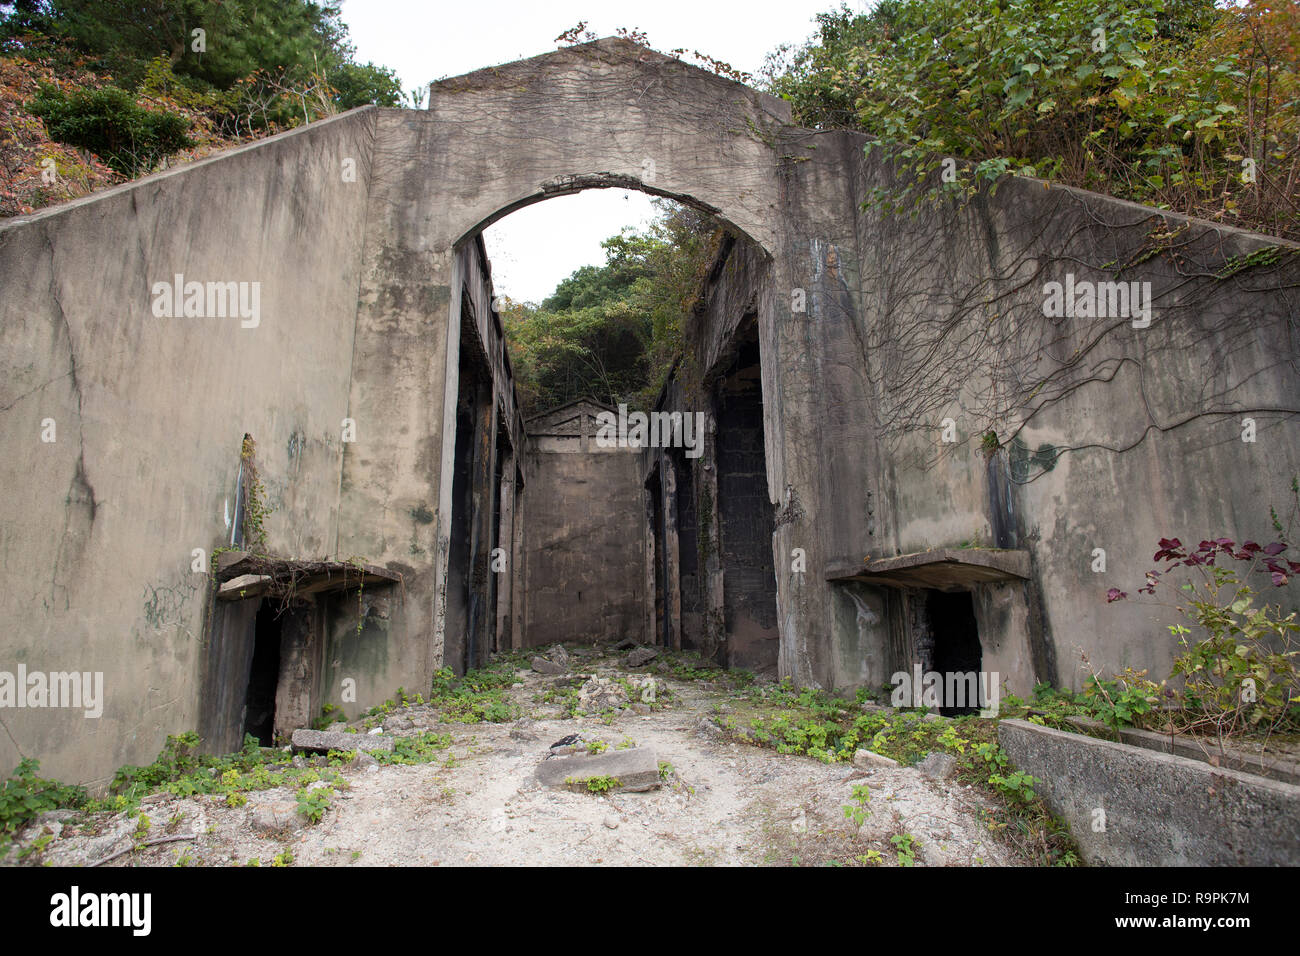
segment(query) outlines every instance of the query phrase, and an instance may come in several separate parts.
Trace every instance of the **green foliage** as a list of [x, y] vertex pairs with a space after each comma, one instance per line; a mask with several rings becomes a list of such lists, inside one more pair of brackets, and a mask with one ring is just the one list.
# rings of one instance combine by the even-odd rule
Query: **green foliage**
[[862, 825], [871, 814], [868, 805], [871, 799], [868, 785], [862, 784], [853, 786], [851, 794], [852, 803], [843, 805], [843, 811], [845, 818], [851, 820], [854, 825], [856, 831], [860, 831]]
[[515, 680], [515, 672], [521, 664], [521, 657], [512, 654], [499, 657], [483, 668], [468, 671], [463, 677], [457, 678], [449, 668], [440, 668], [434, 675], [428, 703], [438, 709], [443, 721], [469, 723], [488, 722], [499, 723], [517, 719], [521, 712], [505, 692]]
[[602, 775], [583, 779], [573, 778], [566, 778], [565, 785], [585, 787], [588, 792], [596, 794], [606, 793], [616, 789], [621, 786], [620, 780], [610, 776]]
[[38, 94], [28, 104], [31, 111], [43, 119], [51, 139], [93, 151], [110, 167], [128, 177], [138, 176], [148, 172], [166, 155], [195, 145], [187, 136], [189, 124], [183, 116], [141, 108], [131, 94], [114, 86], [65, 93], [50, 85], [42, 85]]
[[86, 801], [86, 794], [83, 788], [37, 777], [39, 761], [24, 757], [19, 763], [12, 776], [0, 783], [0, 849], [5, 848], [19, 828], [42, 812], [67, 807], [81, 807]]
[[311, 824], [319, 823], [327, 809], [331, 806], [334, 792], [332, 787], [320, 787], [313, 789], [309, 787], [305, 787], [296, 794], [298, 810]]
[[1113, 728], [1133, 725], [1159, 701], [1158, 690], [1153, 683], [1145, 679], [1145, 672], [1134, 672], [1130, 667], [1121, 678], [1106, 680], [1094, 674], [1087, 679], [1082, 697], [1082, 703], [1089, 714]]
[[[1300, 235], [1300, 219], [1292, 192], [1300, 160], [1296, 35], [1300, 35], [1300, 6], [1253, 0], [1219, 9], [1209, 0], [884, 0], [863, 14], [843, 8], [818, 16], [819, 34], [799, 49], [782, 48], [764, 70], [770, 90], [791, 102], [797, 124], [860, 129], [896, 164], [903, 180], [868, 197], [887, 210], [900, 210], [919, 198], [963, 197], [1007, 173], [1021, 172], [1189, 213], [1259, 227], [1280, 235]], [[947, 178], [935, 175], [945, 155], [963, 160]], [[1253, 180], [1243, 174], [1245, 158], [1255, 163]]]
[[658, 199], [659, 216], [644, 234], [627, 230], [602, 242], [607, 257], [604, 266], [583, 266], [558, 285], [554, 294], [539, 304], [508, 302], [500, 310], [518, 390], [527, 415], [588, 395], [612, 405], [622, 402], [646, 409], [654, 401], [675, 356], [682, 348], [681, 316], [688, 314], [707, 260], [712, 253], [716, 225], [713, 219], [692, 209]]
[[148, 766], [124, 766], [117, 771], [110, 785], [110, 797], [86, 804], [88, 809], [117, 811], [135, 808], [146, 794], [161, 791], [184, 797], [200, 794], [223, 796], [228, 806], [239, 806], [246, 802], [245, 793], [282, 786], [303, 786], [324, 779], [338, 787], [346, 787], [346, 781], [336, 773], [293, 766], [289, 755], [277, 750], [263, 750], [253, 735], [246, 735], [243, 749], [238, 753], [223, 755], [198, 754], [199, 738], [194, 732], [169, 736], [156, 761]]
[[912, 867], [915, 863], [915, 850], [916, 838], [908, 833], [892, 835], [890, 839], [896, 849], [899, 865], [905, 867]]

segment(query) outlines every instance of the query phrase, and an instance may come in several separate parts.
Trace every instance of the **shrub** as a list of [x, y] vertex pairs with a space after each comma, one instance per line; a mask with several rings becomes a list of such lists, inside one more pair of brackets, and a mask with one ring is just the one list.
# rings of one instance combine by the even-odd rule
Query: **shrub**
[[38, 94], [29, 104], [31, 111], [43, 120], [51, 139], [92, 151], [118, 173], [132, 177], [146, 173], [164, 156], [196, 145], [188, 138], [189, 122], [181, 115], [144, 109], [125, 91], [114, 86], [65, 93], [50, 85], [42, 85]]
[[[1186, 729], [1212, 733], [1221, 738], [1248, 731], [1264, 734], [1298, 722], [1296, 703], [1300, 701], [1300, 676], [1295, 659], [1300, 651], [1292, 649], [1293, 637], [1300, 629], [1294, 611], [1284, 615], [1281, 606], [1261, 603], [1254, 583], [1260, 574], [1267, 574], [1270, 586], [1283, 587], [1291, 575], [1300, 573], [1300, 563], [1287, 559], [1288, 545], [1280, 541], [1263, 546], [1250, 540], [1240, 544], [1226, 537], [1201, 541], [1194, 550], [1175, 538], [1161, 538], [1154, 560], [1164, 565], [1148, 571], [1139, 592], [1153, 596], [1171, 572], [1187, 569], [1192, 578], [1178, 586], [1186, 594], [1175, 607], [1191, 627], [1181, 623], [1167, 626], [1185, 652], [1176, 658], [1171, 676], [1182, 677], [1182, 689], [1165, 688], [1164, 695], [1185, 708], [1178, 718]], [[1110, 602], [1126, 599], [1127, 593], [1113, 587], [1107, 594]], [[1192, 644], [1193, 627], [1204, 636]]]
[[85, 801], [86, 793], [82, 788], [38, 778], [39, 761], [24, 757], [18, 765], [12, 777], [0, 783], [0, 847], [5, 846], [13, 834], [23, 825], [41, 812], [67, 806], [77, 806]]

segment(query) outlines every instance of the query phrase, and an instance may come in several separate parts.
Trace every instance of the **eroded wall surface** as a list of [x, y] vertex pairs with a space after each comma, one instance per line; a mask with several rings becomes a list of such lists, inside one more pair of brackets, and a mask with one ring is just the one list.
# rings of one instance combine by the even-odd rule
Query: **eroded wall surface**
[[[21, 753], [41, 758], [43, 774], [82, 781], [101, 781], [123, 762], [151, 763], [167, 735], [196, 727], [207, 601], [207, 561], [215, 549], [230, 543], [243, 435], [252, 435], [265, 491], [269, 547], [287, 553], [324, 557], [336, 550], [341, 423], [347, 415], [355, 317], [374, 112], [362, 110], [0, 226], [0, 448], [0, 482], [6, 497], [0, 529], [1, 605], [6, 622], [0, 670], [102, 672], [103, 715], [93, 720], [72, 709], [3, 709], [0, 766], [13, 767]], [[154, 283], [177, 283], [228, 282], [258, 284], [257, 316], [158, 316]], [[342, 177], [343, 159], [355, 161], [356, 181]]]
[[526, 457], [527, 493], [531, 506], [524, 534], [525, 587], [528, 597], [523, 646], [536, 647], [561, 641], [587, 643], [645, 640], [644, 533], [644, 493], [638, 474], [638, 456], [633, 448], [598, 446], [596, 414], [611, 410], [594, 402], [578, 401], [529, 420], [529, 451]]

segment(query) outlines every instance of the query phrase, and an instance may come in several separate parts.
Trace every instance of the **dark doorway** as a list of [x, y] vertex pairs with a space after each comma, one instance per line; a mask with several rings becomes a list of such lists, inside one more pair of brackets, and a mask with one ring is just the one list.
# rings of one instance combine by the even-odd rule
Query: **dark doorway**
[[766, 467], [760, 347], [756, 317], [751, 313], [738, 327], [732, 343], [732, 357], [713, 389], [716, 420], [717, 499], [727, 648], [725, 666], [769, 673], [776, 670], [779, 642], [776, 608], [776, 578], [773, 560], [774, 511], [769, 498]]
[[933, 670], [941, 676], [942, 686], [940, 713], [944, 716], [957, 716], [976, 713], [985, 703], [982, 699], [982, 653], [971, 594], [967, 592], [947, 592], [931, 591], [927, 601], [927, 609], [933, 640]]
[[263, 601], [256, 615], [254, 646], [246, 693], [244, 731], [256, 737], [261, 745], [267, 747], [274, 746], [275, 705], [280, 672], [281, 640], [282, 632], [278, 608], [272, 601]]

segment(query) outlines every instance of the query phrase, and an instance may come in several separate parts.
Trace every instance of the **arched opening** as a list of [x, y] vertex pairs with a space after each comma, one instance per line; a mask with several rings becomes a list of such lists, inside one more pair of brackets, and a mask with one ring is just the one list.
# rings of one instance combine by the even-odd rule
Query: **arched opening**
[[[544, 646], [558, 641], [616, 643], [624, 640], [698, 652], [724, 665], [775, 673], [778, 653], [772, 498], [768, 484], [759, 312], [770, 277], [770, 254], [705, 203], [675, 196], [687, 210], [702, 210], [711, 228], [677, 315], [679, 345], [671, 363], [638, 380], [613, 359], [633, 338], [612, 333], [600, 342], [608, 354], [591, 358], [594, 378], [533, 392], [519, 387], [536, 370], [523, 364], [536, 358], [513, 349], [506, 325], [520, 314], [509, 289], [497, 289], [482, 229], [546, 198], [615, 184], [574, 180], [570, 188], [530, 195], [486, 218], [457, 247], [449, 330], [457, 330], [457, 380], [446, 382], [448, 401], [455, 394], [449, 533], [444, 660], [458, 670], [481, 663], [492, 650]], [[650, 328], [647, 317], [633, 315], [627, 328]], [[610, 258], [638, 247], [635, 235]], [[563, 301], [563, 282], [547, 303]]]

